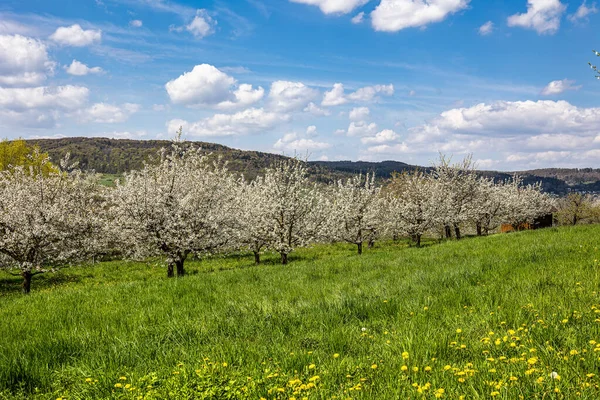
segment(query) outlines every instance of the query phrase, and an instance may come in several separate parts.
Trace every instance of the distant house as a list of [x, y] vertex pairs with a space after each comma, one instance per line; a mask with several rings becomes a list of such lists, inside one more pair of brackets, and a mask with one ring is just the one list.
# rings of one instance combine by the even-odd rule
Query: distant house
[[553, 213], [549, 213], [542, 216], [535, 218], [532, 223], [523, 223], [517, 226], [510, 224], [502, 224], [500, 229], [502, 233], [517, 231], [528, 230], [532, 230], [551, 227], [553, 226]]

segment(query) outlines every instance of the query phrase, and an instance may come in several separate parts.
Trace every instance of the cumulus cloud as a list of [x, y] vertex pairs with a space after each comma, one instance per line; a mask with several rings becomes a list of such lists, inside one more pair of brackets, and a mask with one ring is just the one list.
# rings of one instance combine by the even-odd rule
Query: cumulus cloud
[[361, 12], [359, 13], [351, 19], [351, 22], [354, 24], [359, 24], [363, 22], [364, 18], [364, 12]]
[[369, 136], [374, 135], [377, 131], [377, 124], [373, 122], [369, 123], [365, 121], [354, 121], [350, 123], [350, 124], [346, 133], [348, 137], [349, 136]]
[[143, 26], [143, 22], [140, 20], [132, 20], [129, 22], [129, 26], [136, 28], [139, 28]]
[[562, 15], [566, 9], [566, 5], [562, 4], [559, 0], [528, 0], [527, 5], [527, 12], [510, 16], [507, 21], [509, 27], [515, 27], [515, 26], [534, 30], [539, 34], [553, 34], [557, 32], [560, 26], [560, 22]]
[[49, 59], [46, 46], [41, 41], [19, 35], [0, 35], [0, 85], [5, 86], [27, 86], [38, 85], [47, 79], [47, 75], [52, 74], [56, 64]]
[[360, 141], [364, 144], [378, 144], [395, 141], [399, 138], [398, 134], [392, 130], [386, 129], [379, 132], [373, 136], [362, 137]]
[[449, 15], [465, 9], [471, 0], [381, 0], [380, 4], [377, 6], [371, 14], [372, 25], [375, 30], [382, 31], [394, 32], [413, 27], [424, 27], [430, 24], [442, 21]]
[[581, 21], [587, 20], [588, 16], [594, 14], [598, 12], [598, 10], [595, 3], [588, 7], [585, 0], [584, 0], [575, 13], [568, 16], [569, 21], [575, 23]]
[[307, 86], [300, 82], [280, 81], [274, 81], [271, 85], [268, 97], [268, 105], [270, 109], [280, 112], [291, 112], [305, 109], [311, 101], [318, 95], [318, 91]]
[[251, 84], [241, 84], [237, 87], [237, 81], [232, 77], [228, 75], [211, 65], [207, 64], [201, 64], [194, 67], [192, 71], [186, 72], [177, 78], [166, 83], [165, 88], [172, 102], [176, 104], [180, 104], [195, 107], [211, 107], [223, 109], [232, 109], [238, 107], [246, 107], [260, 100], [264, 95], [264, 90], [261, 86], [254, 90]]
[[126, 103], [120, 106], [104, 103], [96, 103], [89, 107], [78, 112], [81, 122], [110, 123], [119, 123], [124, 122], [129, 119], [130, 116], [140, 110], [140, 104]]
[[343, 104], [347, 102], [344, 93], [344, 87], [342, 83], [334, 83], [332, 90], [325, 92], [321, 104], [323, 106], [335, 106]]
[[494, 25], [492, 21], [487, 21], [487, 22], [480, 26], [478, 31], [480, 35], [484, 36], [488, 35], [492, 33], [494, 28]]
[[349, 113], [349, 119], [354, 121], [358, 121], [366, 119], [370, 114], [370, 111], [368, 107], [357, 107], [352, 109]]
[[312, 126], [308, 126], [306, 130], [306, 136], [309, 137], [313, 137], [318, 135], [317, 131], [317, 127], [314, 125], [310, 125]]
[[330, 91], [325, 92], [321, 105], [324, 106], [335, 106], [344, 104], [350, 101], [355, 102], [370, 102], [375, 100], [376, 96], [382, 94], [380, 95], [390, 96], [394, 94], [394, 87], [392, 84], [386, 85], [378, 85], [363, 87], [346, 96], [343, 84], [339, 83], [335, 83]]
[[566, 79], [561, 80], [556, 80], [551, 82], [542, 90], [541, 94], [546, 96], [560, 94], [566, 91], [571, 90], [579, 90], [582, 86], [574, 86], [575, 81]]
[[53, 128], [56, 124], [56, 120], [66, 113], [75, 111], [85, 106], [90, 92], [86, 87], [68, 85], [56, 87], [14, 88], [0, 88], [0, 126], [11, 126], [41, 128]]
[[310, 102], [304, 109], [303, 111], [311, 114], [315, 116], [328, 116], [332, 114], [329, 110], [323, 109], [317, 106], [314, 102]]
[[196, 15], [194, 18], [189, 24], [184, 27], [189, 32], [195, 37], [200, 39], [210, 35], [214, 32], [214, 26], [216, 25], [216, 21], [212, 19], [205, 9], [200, 9], [196, 11]]
[[355, 9], [367, 3], [370, 0], [290, 0], [291, 2], [311, 5], [318, 6], [324, 14], [346, 14], [351, 12]]
[[325, 142], [321, 142], [317, 141], [307, 138], [301, 137], [295, 133], [287, 133], [273, 145], [273, 149], [288, 152], [311, 151], [320, 150], [324, 150], [330, 148], [331, 144]]
[[66, 46], [81, 47], [88, 46], [101, 41], [102, 33], [100, 30], [84, 30], [78, 23], [69, 27], [59, 27], [50, 37], [51, 40], [60, 45]]
[[91, 67], [91, 68], [84, 64], [74, 59], [70, 65], [64, 67], [67, 73], [72, 75], [79, 76], [84, 76], [90, 74], [100, 74], [104, 72], [101, 67]]
[[205, 137], [235, 136], [239, 135], [254, 134], [269, 131], [282, 123], [286, 122], [290, 119], [289, 115], [266, 111], [262, 108], [251, 108], [232, 114], [216, 114], [211, 117], [205, 118], [196, 122], [190, 122], [179, 119], [172, 120], [167, 123], [168, 133], [176, 132], [181, 125], [185, 133], [192, 136]]

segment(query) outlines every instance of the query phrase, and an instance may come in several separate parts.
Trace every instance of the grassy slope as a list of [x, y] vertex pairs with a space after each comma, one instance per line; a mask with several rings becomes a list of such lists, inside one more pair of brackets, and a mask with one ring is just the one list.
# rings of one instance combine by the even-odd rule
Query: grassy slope
[[[275, 264], [275, 256], [262, 266], [254, 267], [249, 256], [236, 256], [189, 263], [190, 277], [167, 280], [160, 266], [120, 262], [69, 270], [35, 280], [31, 296], [18, 295], [18, 282], [3, 274], [0, 302], [0, 397], [13, 397], [21, 384], [23, 396], [33, 396], [37, 387], [39, 398], [135, 398], [141, 391], [151, 398], [194, 398], [201, 391], [217, 398], [234, 397], [297, 398], [423, 398], [434, 398], [436, 388], [444, 388], [443, 398], [488, 398], [497, 391], [497, 398], [573, 398], [600, 398], [597, 376], [589, 377], [585, 374], [599, 372], [600, 363], [593, 339], [600, 341], [599, 299], [600, 269], [596, 260], [600, 225], [509, 234], [437, 244], [421, 249], [381, 245], [359, 257], [349, 245], [323, 246], [298, 251], [287, 268]], [[560, 373], [560, 381], [547, 376], [552, 370]]]

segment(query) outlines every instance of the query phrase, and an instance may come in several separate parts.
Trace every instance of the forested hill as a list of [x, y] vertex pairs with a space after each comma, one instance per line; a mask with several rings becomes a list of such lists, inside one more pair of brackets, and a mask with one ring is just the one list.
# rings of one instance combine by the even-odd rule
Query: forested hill
[[[105, 174], [120, 174], [128, 170], [141, 168], [144, 162], [157, 157], [157, 153], [160, 148], [170, 146], [171, 142], [166, 140], [135, 140], [79, 137], [75, 138], [45, 139], [27, 140], [29, 144], [36, 145], [49, 154], [52, 160], [57, 161], [63, 158], [67, 153], [71, 153], [71, 159], [78, 162], [82, 168]], [[557, 169], [553, 168], [519, 172], [527, 184], [541, 181], [545, 190], [552, 193], [564, 194], [572, 190], [588, 192], [600, 193], [600, 169]], [[310, 163], [310, 170], [316, 180], [326, 182], [356, 173], [374, 171], [379, 179], [388, 179], [394, 171], [398, 172], [420, 168], [427, 171], [428, 167], [420, 167], [396, 161], [368, 162], [360, 161], [316, 161]], [[217, 144], [204, 142], [192, 142], [196, 145], [216, 156], [221, 156], [228, 161], [230, 170], [243, 173], [247, 178], [252, 179], [274, 161], [285, 157], [281, 155], [252, 151], [244, 151]], [[498, 179], [508, 179], [512, 174], [493, 171], [481, 171], [481, 175], [492, 176]]]

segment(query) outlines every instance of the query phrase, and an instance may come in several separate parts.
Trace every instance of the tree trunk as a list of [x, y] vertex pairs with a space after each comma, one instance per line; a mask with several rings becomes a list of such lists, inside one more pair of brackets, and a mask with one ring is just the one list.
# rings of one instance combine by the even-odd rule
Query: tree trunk
[[358, 253], [358, 255], [361, 255], [362, 254], [363, 244], [364, 243], [361, 242], [357, 243]]
[[576, 225], [578, 221], [577, 215], [574, 215], [573, 218], [573, 225]]
[[398, 233], [394, 232], [393, 235], [393, 241], [396, 242], [399, 240], [399, 236]]
[[281, 263], [282, 265], [286, 265], [288, 262], [288, 254], [286, 253], [280, 253], [281, 255]]
[[478, 223], [476, 224], [477, 236], [482, 236], [482, 227], [480, 223]]
[[449, 239], [450, 238], [452, 237], [451, 229], [449, 225], [445, 225], [444, 227], [445, 233], [445, 237]]
[[458, 225], [454, 225], [455, 235], [457, 240], [461, 239], [460, 229]]
[[167, 272], [167, 277], [170, 278], [174, 277], [174, 264], [173, 262], [169, 262]]
[[180, 259], [176, 261], [177, 276], [180, 277], [184, 276], [185, 275], [184, 264], [184, 259]]
[[421, 236], [420, 234], [416, 234], [415, 236], [414, 234], [414, 239], [417, 247], [421, 247]]
[[255, 265], [259, 265], [260, 263], [260, 252], [256, 251], [253, 251], [254, 255], [255, 263]]
[[29, 271], [23, 271], [21, 275], [22, 275], [23, 278], [22, 289], [23, 294], [30, 294], [31, 282], [33, 274]]
[[371, 249], [374, 247], [375, 241], [372, 237], [370, 240], [369, 238], [368, 244], [368, 248]]

